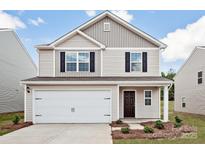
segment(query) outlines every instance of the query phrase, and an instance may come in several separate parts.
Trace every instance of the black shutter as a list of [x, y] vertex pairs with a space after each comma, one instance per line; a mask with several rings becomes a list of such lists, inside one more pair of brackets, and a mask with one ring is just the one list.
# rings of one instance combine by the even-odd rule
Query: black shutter
[[125, 52], [125, 72], [130, 72], [130, 52]]
[[90, 52], [90, 72], [95, 72], [95, 52]]
[[60, 72], [65, 72], [65, 52], [60, 52]]
[[143, 52], [142, 55], [142, 60], [143, 60], [142, 64], [143, 72], [147, 72], [147, 52]]

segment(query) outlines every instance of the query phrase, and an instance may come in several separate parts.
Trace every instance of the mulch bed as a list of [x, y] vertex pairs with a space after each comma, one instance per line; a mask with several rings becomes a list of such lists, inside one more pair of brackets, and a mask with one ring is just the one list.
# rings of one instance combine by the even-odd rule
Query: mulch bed
[[31, 123], [33, 122], [21, 122], [23, 123], [15, 124], [10, 124], [0, 127], [1, 130], [7, 130], [12, 131], [17, 130], [22, 128], [27, 127], [33, 124]]
[[112, 127], [128, 127], [130, 126], [126, 123], [119, 123], [121, 124], [114, 122], [113, 122], [109, 125]]
[[170, 122], [164, 123], [164, 129], [160, 129], [154, 128], [154, 122], [144, 122], [146, 123], [142, 123], [142, 125], [152, 127], [154, 129], [154, 133], [144, 133], [144, 131], [142, 130], [129, 130], [131, 131], [127, 134], [124, 134], [119, 130], [112, 131], [112, 135], [113, 139], [157, 139], [170, 138], [174, 138], [182, 136], [183, 132], [184, 133], [196, 132], [196, 128], [192, 127], [188, 125], [183, 125], [179, 128], [174, 128], [174, 124]]

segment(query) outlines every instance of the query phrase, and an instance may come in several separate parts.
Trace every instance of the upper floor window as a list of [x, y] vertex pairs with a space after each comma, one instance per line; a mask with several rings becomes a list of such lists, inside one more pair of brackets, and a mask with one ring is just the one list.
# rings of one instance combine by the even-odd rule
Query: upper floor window
[[202, 84], [203, 80], [203, 72], [201, 71], [199, 72], [198, 73], [198, 84]]
[[152, 91], [150, 90], [145, 90], [144, 93], [144, 97], [145, 105], [148, 106], [149, 105], [150, 106], [151, 105], [152, 97]]
[[88, 71], [89, 71], [89, 53], [87, 52], [71, 52], [69, 53], [70, 52], [66, 53], [66, 70], [70, 72]]
[[131, 53], [131, 61], [130, 59], [131, 71], [134, 72], [141, 72], [142, 66], [142, 54], [141, 53], [133, 52], [135, 53]]
[[104, 25], [104, 31], [109, 32], [110, 30], [110, 23], [109, 22], [105, 22]]

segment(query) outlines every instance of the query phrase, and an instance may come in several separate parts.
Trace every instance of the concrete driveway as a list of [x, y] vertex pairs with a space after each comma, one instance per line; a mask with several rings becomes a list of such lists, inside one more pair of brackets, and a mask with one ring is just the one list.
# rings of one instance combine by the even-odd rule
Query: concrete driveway
[[36, 124], [38, 125], [34, 125], [15, 131], [3, 136], [0, 136], [0, 144], [45, 144], [97, 144], [108, 144], [112, 143], [111, 134], [111, 127], [107, 124]]

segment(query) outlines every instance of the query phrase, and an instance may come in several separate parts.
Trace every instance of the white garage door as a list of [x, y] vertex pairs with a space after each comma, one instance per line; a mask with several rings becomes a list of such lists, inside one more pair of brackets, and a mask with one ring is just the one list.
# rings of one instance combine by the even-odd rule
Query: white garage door
[[34, 94], [35, 99], [34, 106], [34, 118], [35, 118], [34, 122], [37, 123], [107, 123], [111, 121], [111, 112], [111, 91], [35, 91], [35, 96]]

